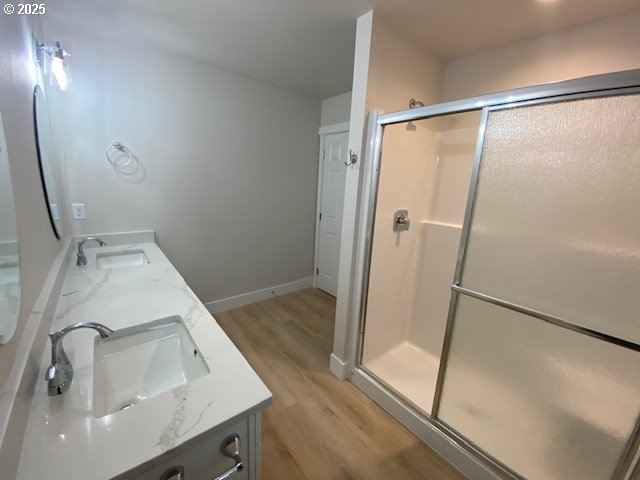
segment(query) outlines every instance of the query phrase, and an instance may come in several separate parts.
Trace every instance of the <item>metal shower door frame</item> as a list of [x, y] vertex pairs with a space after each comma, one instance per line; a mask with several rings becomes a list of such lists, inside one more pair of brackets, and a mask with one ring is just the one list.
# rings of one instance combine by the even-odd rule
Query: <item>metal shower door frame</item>
[[[457, 304], [458, 295], [469, 295], [505, 308], [509, 308], [549, 323], [614, 344], [620, 347], [640, 351], [638, 344], [575, 325], [558, 318], [476, 292], [467, 290], [460, 286], [476, 195], [487, 123], [491, 111], [581, 99], [622, 95], [640, 92], [640, 69], [588, 77], [509, 91], [381, 115], [376, 109], [369, 114], [360, 207], [356, 253], [352, 314], [352, 333], [350, 359], [352, 374], [357, 373], [369, 378], [376, 386], [401, 398], [401, 402], [455, 444], [483, 462], [495, 472], [508, 477], [517, 479], [522, 477], [497, 459], [492, 457], [437, 417], [442, 393]], [[482, 114], [455, 272], [440, 365], [431, 415], [427, 416], [364, 367], [362, 361], [366, 323], [366, 312], [381, 162], [382, 158], [384, 129], [389, 125], [478, 110], [482, 110]], [[634, 454], [640, 447], [640, 415], [631, 436], [627, 441], [613, 478], [624, 479], [628, 477], [633, 466]]]

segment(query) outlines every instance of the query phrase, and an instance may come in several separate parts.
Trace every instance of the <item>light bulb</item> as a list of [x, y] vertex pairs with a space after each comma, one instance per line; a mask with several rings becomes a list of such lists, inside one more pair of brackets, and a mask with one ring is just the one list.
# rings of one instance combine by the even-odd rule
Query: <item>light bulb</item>
[[65, 91], [67, 87], [68, 83], [65, 66], [65, 63], [63, 59], [57, 56], [53, 56], [51, 59], [50, 69], [56, 80], [61, 91]]

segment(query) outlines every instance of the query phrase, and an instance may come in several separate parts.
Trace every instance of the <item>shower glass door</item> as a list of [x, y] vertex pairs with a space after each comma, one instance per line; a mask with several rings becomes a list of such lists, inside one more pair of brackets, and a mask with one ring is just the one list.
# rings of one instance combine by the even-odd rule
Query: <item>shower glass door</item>
[[[390, 125], [386, 128], [378, 178], [362, 355], [362, 368], [422, 413], [429, 415], [433, 401], [447, 319], [451, 283], [453, 279], [473, 164], [480, 120], [480, 111]], [[399, 211], [406, 211], [405, 218], [409, 223], [398, 228], [396, 218]]]
[[433, 412], [436, 419], [515, 475], [531, 479], [557, 480], [622, 478], [625, 462], [635, 449], [640, 411], [640, 116], [640, 95], [631, 91], [615, 96], [577, 96], [490, 108], [484, 111], [485, 130], [472, 209], [468, 209], [463, 236], [463, 258], [457, 269], [446, 341]]

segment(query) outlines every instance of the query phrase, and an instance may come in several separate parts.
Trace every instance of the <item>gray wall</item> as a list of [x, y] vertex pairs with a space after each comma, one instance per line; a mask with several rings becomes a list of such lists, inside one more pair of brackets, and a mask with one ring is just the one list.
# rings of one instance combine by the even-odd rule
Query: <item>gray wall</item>
[[3, 247], [13, 245], [17, 242], [17, 233], [16, 216], [12, 184], [4, 131], [2, 127], [2, 123], [0, 118], [0, 255], [7, 254], [3, 251]]
[[6, 138], [16, 209], [20, 255], [22, 297], [19, 323], [15, 336], [8, 344], [0, 346], [0, 383], [4, 383], [12, 367], [19, 339], [53, 261], [61, 249], [62, 243], [56, 240], [50, 225], [41, 185], [34, 136], [32, 113], [32, 96], [35, 78], [28, 66], [33, 64], [30, 58], [31, 31], [25, 20], [15, 16], [0, 15], [0, 31], [2, 35], [0, 46], [0, 106]]
[[336, 96], [322, 100], [321, 123], [322, 126], [326, 126], [341, 123], [345, 123], [350, 121], [351, 103], [352, 96], [350, 91]]
[[[70, 54], [71, 82], [68, 92], [53, 95], [52, 115], [61, 150], [62, 167], [69, 202], [86, 203], [88, 220], [74, 222], [74, 234], [150, 229], [157, 231], [159, 244], [202, 301], [207, 302], [311, 276], [313, 268], [320, 100], [162, 52], [85, 35], [45, 20], [46, 37], [59, 39]], [[104, 157], [106, 145], [117, 139], [134, 149], [142, 168], [134, 175], [118, 175]]]

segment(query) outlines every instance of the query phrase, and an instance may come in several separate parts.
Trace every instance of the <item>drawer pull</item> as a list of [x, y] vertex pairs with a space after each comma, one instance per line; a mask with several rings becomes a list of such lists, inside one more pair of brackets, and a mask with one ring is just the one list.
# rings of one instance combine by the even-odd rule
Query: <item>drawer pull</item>
[[160, 480], [185, 480], [185, 474], [184, 467], [180, 465], [177, 465], [170, 468], [161, 476]]
[[226, 438], [222, 443], [220, 449], [222, 454], [234, 460], [235, 464], [234, 466], [230, 468], [220, 475], [214, 478], [214, 480], [226, 480], [236, 473], [243, 471], [244, 467], [240, 455], [240, 438], [236, 433]]

